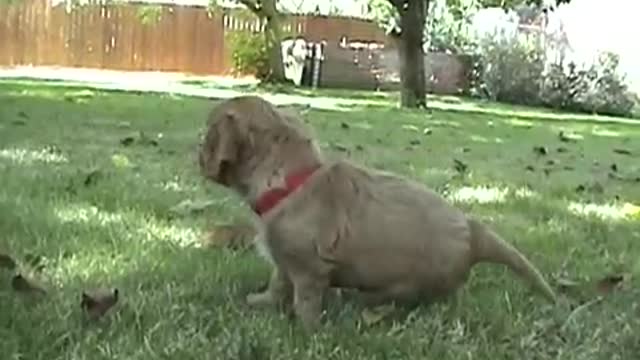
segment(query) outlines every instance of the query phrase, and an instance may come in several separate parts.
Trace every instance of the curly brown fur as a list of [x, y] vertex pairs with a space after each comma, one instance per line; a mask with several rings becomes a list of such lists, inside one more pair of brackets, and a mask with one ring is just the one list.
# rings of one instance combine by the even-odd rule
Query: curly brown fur
[[282, 186], [285, 174], [304, 167], [321, 166], [302, 187], [295, 191], [256, 221], [261, 230], [258, 243], [262, 253], [274, 266], [269, 286], [264, 292], [248, 295], [249, 304], [273, 304], [291, 298], [295, 312], [307, 328], [313, 328], [319, 323], [324, 295], [330, 287], [357, 289], [372, 299], [379, 301], [416, 298], [433, 299], [451, 294], [465, 283], [473, 266], [479, 262], [503, 263], [551, 301], [555, 301], [555, 295], [538, 271], [523, 255], [483, 224], [461, 212], [436, 193], [418, 182], [385, 172], [365, 168], [343, 160], [326, 161], [308, 131], [296, 117], [279, 111], [267, 101], [255, 96], [242, 96], [221, 102], [211, 113], [206, 137], [200, 152], [200, 166], [205, 177], [216, 183], [234, 190], [253, 206], [259, 195], [269, 189]]

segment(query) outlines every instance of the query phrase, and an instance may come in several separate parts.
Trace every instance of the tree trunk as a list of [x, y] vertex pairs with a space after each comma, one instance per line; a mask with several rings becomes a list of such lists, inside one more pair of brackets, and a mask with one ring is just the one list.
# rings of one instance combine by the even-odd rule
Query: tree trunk
[[395, 2], [394, 5], [399, 4], [396, 8], [399, 12], [400, 16], [400, 24], [401, 30], [398, 43], [399, 58], [401, 63], [400, 75], [401, 81], [401, 107], [412, 108], [426, 108], [426, 80], [424, 64], [423, 35], [429, 0], [407, 0], [405, 1]]
[[281, 16], [276, 7], [276, 0], [263, 0], [262, 3], [263, 6], [261, 10], [267, 21], [266, 26], [265, 33], [267, 44], [269, 51], [269, 62], [271, 70], [270, 80], [276, 82], [285, 82], [283, 60], [281, 46], [282, 39], [281, 20]]

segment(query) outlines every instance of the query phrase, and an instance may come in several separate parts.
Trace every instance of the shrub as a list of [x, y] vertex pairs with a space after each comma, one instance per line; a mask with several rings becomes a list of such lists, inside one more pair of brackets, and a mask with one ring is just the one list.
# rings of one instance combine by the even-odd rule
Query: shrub
[[632, 116], [638, 103], [638, 97], [629, 91], [624, 78], [618, 73], [619, 57], [612, 53], [604, 53], [594, 65], [580, 69], [575, 63], [570, 63], [565, 67], [563, 63], [550, 64], [545, 71], [545, 50], [535, 42], [520, 41], [517, 37], [505, 37], [495, 36], [481, 40], [471, 78], [473, 85], [472, 94], [507, 103], [527, 105], [542, 105], [561, 110], [619, 116]]
[[619, 57], [615, 54], [608, 52], [602, 54], [597, 63], [585, 69], [578, 69], [575, 63], [569, 63], [566, 72], [562, 63], [552, 65], [545, 77], [545, 82], [540, 96], [545, 105], [558, 109], [617, 116], [631, 116], [638, 101], [636, 96], [630, 92], [623, 76], [619, 75], [618, 69], [619, 63]]
[[479, 59], [480, 63], [476, 67], [478, 82], [476, 92], [495, 101], [527, 105], [538, 105], [540, 101], [539, 97], [544, 69], [544, 51], [534, 43], [521, 42], [516, 38], [493, 37], [482, 39], [479, 49], [480, 53]]
[[545, 76], [545, 79], [541, 94], [541, 100], [548, 107], [573, 111], [585, 111], [582, 109], [581, 98], [588, 92], [591, 83], [597, 79], [597, 74], [593, 68], [584, 70], [578, 70], [576, 64], [572, 62], [568, 64], [568, 73], [562, 64], [551, 64], [548, 71]]
[[244, 75], [251, 74], [261, 81], [265, 81], [269, 79], [271, 73], [269, 59], [269, 53], [265, 37], [263, 33], [255, 33], [247, 31], [234, 31], [229, 34], [227, 38], [231, 46], [232, 64], [234, 73]]

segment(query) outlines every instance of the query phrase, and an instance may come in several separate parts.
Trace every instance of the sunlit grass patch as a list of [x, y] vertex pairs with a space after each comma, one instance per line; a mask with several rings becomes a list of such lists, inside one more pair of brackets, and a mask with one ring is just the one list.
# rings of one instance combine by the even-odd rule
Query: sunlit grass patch
[[483, 186], [465, 186], [453, 190], [450, 192], [449, 197], [452, 201], [466, 203], [476, 203], [480, 204], [497, 203], [502, 203], [511, 198], [530, 198], [537, 195], [535, 192], [528, 188], [522, 187], [515, 189], [511, 189], [507, 187]]
[[568, 204], [568, 209], [573, 213], [584, 217], [593, 216], [607, 220], [622, 220], [636, 217], [639, 212], [640, 214], [640, 207], [628, 203], [622, 204], [600, 204], [592, 203], [572, 202]]
[[0, 150], [0, 159], [9, 160], [17, 164], [31, 164], [36, 162], [49, 163], [67, 163], [69, 160], [65, 155], [53, 152], [49, 149], [44, 148], [39, 150], [31, 150], [19, 148], [5, 148]]

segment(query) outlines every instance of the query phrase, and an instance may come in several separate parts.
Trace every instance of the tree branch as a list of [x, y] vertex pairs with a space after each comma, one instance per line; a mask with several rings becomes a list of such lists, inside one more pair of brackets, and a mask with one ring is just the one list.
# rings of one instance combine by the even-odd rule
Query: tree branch
[[405, 0], [389, 0], [393, 7], [397, 8], [396, 9], [399, 13], [403, 11], [404, 10], [404, 6]]
[[261, 15], [262, 9], [262, 7], [258, 4], [257, 0], [238, 0], [239, 2], [245, 6], [251, 11], [257, 15]]

